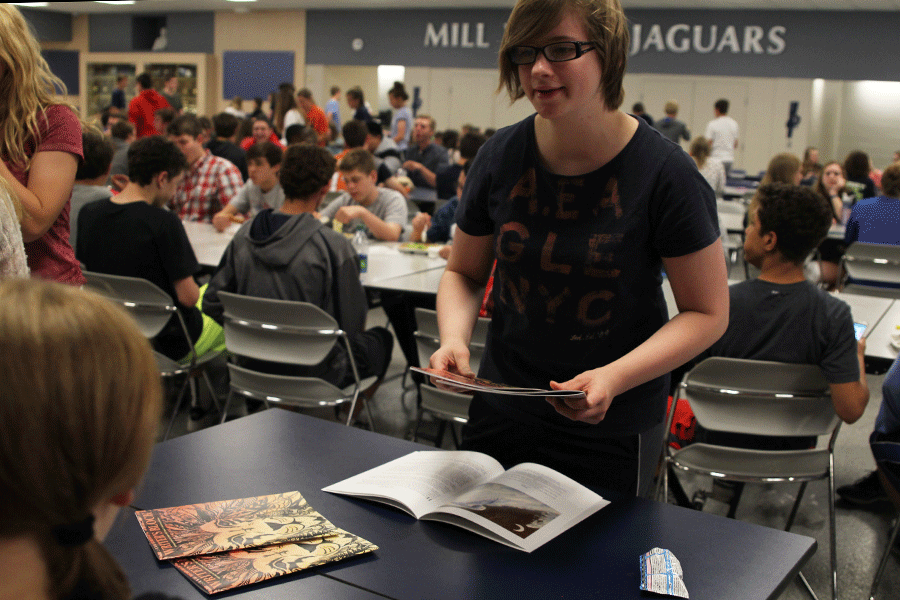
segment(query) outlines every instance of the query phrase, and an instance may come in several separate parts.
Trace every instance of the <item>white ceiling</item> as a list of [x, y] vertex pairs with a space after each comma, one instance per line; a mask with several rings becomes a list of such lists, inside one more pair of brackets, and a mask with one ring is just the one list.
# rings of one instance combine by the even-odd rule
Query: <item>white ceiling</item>
[[[514, 0], [289, 0], [258, 0], [254, 2], [232, 2], [224, 0], [139, 0], [133, 5], [118, 6], [93, 2], [50, 2], [46, 10], [75, 13], [152, 12], [159, 13], [183, 11], [206, 11], [229, 10], [240, 12], [262, 10], [305, 9], [440, 8], [510, 8], [515, 4]], [[715, 0], [714, 4], [708, 0], [622, 0], [624, 9], [635, 8], [690, 8], [792, 10], [872, 10], [891, 11], [900, 9], [900, 0], [790, 0]]]

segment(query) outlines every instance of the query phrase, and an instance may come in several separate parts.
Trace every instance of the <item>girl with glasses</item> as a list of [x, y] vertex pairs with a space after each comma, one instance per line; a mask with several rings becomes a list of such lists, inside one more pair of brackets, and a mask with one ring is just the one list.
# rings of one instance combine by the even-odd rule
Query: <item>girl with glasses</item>
[[[496, 133], [481, 149], [471, 168], [457, 214], [458, 229], [437, 299], [442, 346], [431, 358], [431, 366], [470, 376], [468, 342], [492, 263], [497, 261], [493, 292], [494, 310], [485, 358], [479, 375], [491, 380], [526, 387], [583, 390], [582, 399], [551, 400], [483, 395], [474, 396], [462, 447], [491, 454], [507, 467], [525, 461], [542, 463], [588, 485], [630, 494], [648, 486], [659, 453], [670, 371], [713, 343], [727, 327], [728, 295], [713, 192], [684, 151], [644, 123], [620, 110], [629, 37], [626, 19], [617, 0], [520, 0], [509, 17], [500, 52], [500, 81], [514, 101], [526, 97], [537, 113]], [[669, 321], [661, 287], [663, 268], [671, 282], [681, 314]]]

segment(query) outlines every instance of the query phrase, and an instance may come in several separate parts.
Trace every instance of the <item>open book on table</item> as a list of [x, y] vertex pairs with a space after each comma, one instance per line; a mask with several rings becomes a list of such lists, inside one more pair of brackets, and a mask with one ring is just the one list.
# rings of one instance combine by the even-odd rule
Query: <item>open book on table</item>
[[519, 464], [507, 471], [494, 459], [482, 453], [465, 451], [417, 451], [325, 488], [323, 491], [364, 498], [385, 503], [405, 511], [419, 519], [434, 520], [453, 524], [503, 544], [529, 553], [607, 505], [608, 501], [575, 481], [549, 468], [530, 463]]

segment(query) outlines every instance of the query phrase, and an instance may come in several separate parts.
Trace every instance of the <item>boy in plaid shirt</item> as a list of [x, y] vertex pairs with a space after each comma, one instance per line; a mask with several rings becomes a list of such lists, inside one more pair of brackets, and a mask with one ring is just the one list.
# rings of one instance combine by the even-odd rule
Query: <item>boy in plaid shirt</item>
[[211, 222], [213, 216], [229, 203], [243, 185], [242, 177], [237, 167], [227, 160], [213, 155], [204, 147], [205, 137], [198, 118], [192, 114], [186, 114], [179, 117], [169, 126], [168, 135], [185, 156], [190, 168], [176, 192], [170, 206], [183, 221], [204, 221]]

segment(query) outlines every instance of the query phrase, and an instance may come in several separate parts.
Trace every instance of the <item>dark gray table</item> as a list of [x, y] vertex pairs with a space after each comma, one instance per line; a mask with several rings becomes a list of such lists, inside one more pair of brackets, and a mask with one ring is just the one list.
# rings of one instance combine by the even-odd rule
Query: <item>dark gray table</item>
[[[310, 585], [310, 597], [343, 597], [351, 591], [320, 593], [317, 587], [340, 583], [391, 598], [417, 599], [500, 598], [607, 598], [619, 600], [649, 598], [639, 590], [639, 555], [655, 546], [671, 549], [681, 562], [692, 600], [776, 598], [816, 549], [815, 539], [638, 498], [620, 499], [529, 555], [446, 524], [416, 520], [402, 512], [380, 504], [321, 492], [320, 488], [425, 446], [281, 410], [273, 409], [157, 445], [145, 484], [134, 505], [139, 508], [155, 508], [297, 490], [319, 511], [337, 525], [379, 545], [378, 552], [317, 569], [311, 574], [277, 579], [265, 586], [263, 597], [293, 597]], [[155, 566], [148, 544], [129, 516], [114, 529], [108, 543], [132, 577], [138, 576], [139, 589], [152, 589], [153, 583], [181, 576], [172, 569]], [[256, 598], [258, 585], [237, 593]]]

